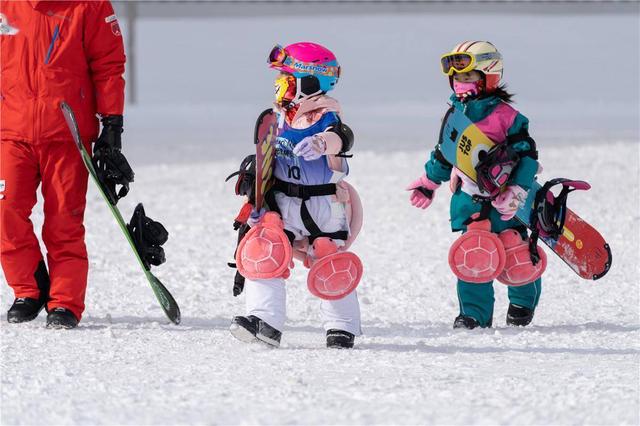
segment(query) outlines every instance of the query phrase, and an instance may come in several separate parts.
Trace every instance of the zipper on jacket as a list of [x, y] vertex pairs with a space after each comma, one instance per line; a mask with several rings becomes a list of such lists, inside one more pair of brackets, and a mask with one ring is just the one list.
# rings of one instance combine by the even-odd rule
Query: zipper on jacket
[[48, 49], [44, 64], [48, 64], [50, 58], [53, 51], [54, 46], [59, 34], [59, 25], [56, 25], [51, 42], [51, 43]]

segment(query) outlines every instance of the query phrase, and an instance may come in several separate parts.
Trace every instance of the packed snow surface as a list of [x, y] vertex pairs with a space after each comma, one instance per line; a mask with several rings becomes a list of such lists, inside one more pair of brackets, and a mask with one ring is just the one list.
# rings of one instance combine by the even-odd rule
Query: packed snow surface
[[[365, 228], [353, 248], [362, 258], [367, 272], [359, 289], [364, 333], [352, 351], [326, 350], [317, 301], [306, 290], [304, 269], [298, 264], [288, 284], [288, 320], [279, 350], [237, 341], [227, 331], [231, 316], [243, 313], [243, 298], [231, 297], [233, 271], [225, 265], [233, 252], [235, 237], [231, 224], [241, 203], [224, 177], [236, 169], [240, 159], [204, 163], [138, 166], [131, 193], [118, 205], [128, 217], [137, 201], [144, 201], [148, 215], [164, 222], [171, 235], [166, 247], [168, 263], [154, 270], [180, 303], [184, 322], [177, 327], [167, 322], [114, 220], [93, 186], [89, 191], [86, 222], [90, 269], [87, 309], [78, 329], [67, 331], [45, 330], [44, 314], [29, 324], [11, 325], [1, 321], [2, 355], [1, 424], [434, 424], [639, 424], [639, 254], [638, 142], [548, 146], [541, 153], [542, 179], [561, 176], [588, 180], [594, 187], [588, 192], [577, 192], [569, 198], [572, 208], [601, 230], [612, 246], [614, 263], [610, 273], [598, 282], [582, 281], [554, 255], [550, 255], [541, 301], [532, 326], [522, 329], [506, 328], [504, 321], [507, 306], [506, 289], [497, 283], [493, 329], [455, 332], [451, 327], [458, 310], [454, 280], [445, 259], [454, 236], [448, 226], [448, 188], [442, 187], [429, 211], [411, 208], [404, 186], [421, 171], [428, 149], [394, 153], [355, 152], [349, 181], [359, 189], [365, 208]], [[0, 289], [5, 310], [13, 299], [8, 286]], [[34, 221], [39, 229], [42, 217], [40, 204], [35, 210]]]

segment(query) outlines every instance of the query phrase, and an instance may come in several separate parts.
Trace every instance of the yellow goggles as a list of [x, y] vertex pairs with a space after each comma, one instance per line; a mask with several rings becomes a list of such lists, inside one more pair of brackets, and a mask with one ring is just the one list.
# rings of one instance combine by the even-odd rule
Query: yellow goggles
[[489, 52], [477, 55], [467, 52], [456, 52], [452, 53], [448, 53], [441, 56], [441, 69], [444, 74], [450, 76], [456, 73], [465, 73], [474, 70], [477, 63], [480, 62], [490, 60], [497, 60], [502, 58], [499, 52]]
[[285, 106], [291, 102], [295, 98], [296, 92], [296, 78], [289, 74], [281, 74], [275, 81], [275, 95], [276, 103], [279, 105]]

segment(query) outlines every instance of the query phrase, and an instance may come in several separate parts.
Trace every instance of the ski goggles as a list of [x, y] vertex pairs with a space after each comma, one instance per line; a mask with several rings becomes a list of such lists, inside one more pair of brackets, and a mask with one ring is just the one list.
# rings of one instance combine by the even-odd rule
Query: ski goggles
[[275, 81], [275, 100], [278, 105], [285, 106], [292, 102], [295, 99], [297, 91], [296, 78], [289, 74], [280, 74], [278, 78]]
[[281, 45], [276, 45], [271, 51], [268, 58], [268, 61], [271, 65], [280, 67], [285, 65], [285, 62], [289, 56], [285, 50]]
[[441, 69], [444, 74], [450, 76], [456, 73], [463, 73], [471, 71], [475, 68], [476, 64], [483, 61], [492, 60], [498, 60], [502, 58], [501, 54], [497, 52], [488, 52], [477, 55], [467, 52], [457, 52], [453, 53], [448, 53], [441, 56]]
[[482, 152], [479, 157], [479, 161], [475, 168], [477, 175], [477, 184], [480, 190], [489, 194], [490, 198], [495, 198], [507, 184], [512, 173], [518, 163], [519, 159], [518, 154], [506, 144], [497, 144], [492, 149], [487, 152]]
[[304, 62], [296, 59], [289, 55], [285, 48], [280, 45], [276, 45], [270, 52], [267, 62], [274, 68], [288, 68], [296, 72], [302, 72], [314, 75], [319, 75], [340, 77], [340, 66], [331, 66], [313, 63]]

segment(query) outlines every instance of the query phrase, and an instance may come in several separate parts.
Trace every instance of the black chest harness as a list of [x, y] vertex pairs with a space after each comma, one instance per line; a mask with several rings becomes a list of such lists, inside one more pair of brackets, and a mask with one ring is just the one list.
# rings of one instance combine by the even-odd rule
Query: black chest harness
[[313, 219], [305, 202], [313, 197], [328, 196], [335, 195], [337, 191], [337, 187], [335, 183], [315, 185], [303, 185], [286, 182], [274, 177], [274, 182], [271, 188], [267, 193], [265, 199], [270, 210], [281, 214], [275, 198], [275, 192], [281, 192], [287, 196], [301, 199], [300, 215], [303, 223], [310, 235], [308, 238], [311, 245], [315, 239], [322, 237], [327, 237], [336, 240], [346, 240], [348, 237], [348, 231], [338, 231], [329, 233], [323, 232]]

